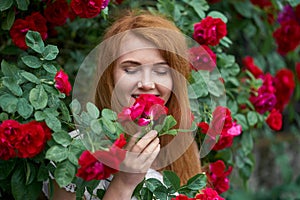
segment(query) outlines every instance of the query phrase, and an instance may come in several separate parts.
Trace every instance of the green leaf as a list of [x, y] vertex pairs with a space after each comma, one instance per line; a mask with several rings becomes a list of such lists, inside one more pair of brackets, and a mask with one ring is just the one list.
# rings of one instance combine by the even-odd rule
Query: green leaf
[[[7, 113], [3, 112], [1, 112], [0, 115], [0, 122], [4, 121], [5, 120], [9, 119], [9, 117]], [[0, 177], [0, 179], [1, 179], [1, 178]]]
[[15, 96], [8, 94], [3, 94], [5, 95], [0, 96], [0, 105], [3, 110], [9, 113], [14, 113], [17, 109], [18, 100]]
[[3, 85], [7, 87], [13, 94], [17, 96], [21, 96], [23, 93], [22, 89], [19, 85], [17, 81], [17, 80], [12, 77], [3, 77]]
[[212, 11], [208, 13], [207, 16], [210, 16], [214, 18], [219, 18], [225, 23], [227, 23], [228, 19], [227, 18], [223, 13], [216, 11]]
[[242, 130], [245, 131], [249, 129], [249, 127], [245, 116], [241, 114], [237, 114], [233, 117], [238, 121], [236, 122], [242, 126]]
[[99, 117], [100, 113], [98, 109], [93, 103], [89, 102], [88, 102], [86, 106], [88, 114], [93, 118], [96, 119]]
[[164, 186], [159, 186], [161, 187], [157, 187], [153, 192], [153, 193], [157, 199], [163, 200], [167, 200], [168, 198], [167, 188]]
[[40, 111], [36, 111], [34, 114], [35, 120], [37, 121], [41, 121], [45, 120], [47, 116], [44, 112]]
[[159, 133], [159, 136], [166, 135], [177, 135], [178, 131], [176, 129], [172, 129], [161, 133]]
[[81, 105], [77, 99], [74, 99], [70, 104], [69, 106], [71, 110], [73, 113], [78, 115], [80, 113], [81, 109]]
[[70, 162], [69, 161], [65, 161], [63, 162], [58, 164], [54, 174], [55, 179], [60, 187], [62, 187], [68, 185], [72, 181], [75, 176], [76, 170], [75, 166]]
[[164, 184], [168, 187], [172, 187], [176, 192], [180, 187], [180, 179], [175, 172], [171, 171], [163, 171], [163, 180]]
[[26, 185], [25, 180], [26, 182], [25, 171], [24, 173], [24, 168], [20, 167], [18, 168], [17, 168], [12, 176], [11, 181], [11, 188], [13, 196], [15, 200], [23, 200], [25, 196], [27, 200], [28, 199], [37, 199], [40, 194], [42, 186], [42, 182], [37, 182], [35, 181], [30, 184]]
[[56, 68], [53, 64], [49, 63], [44, 63], [42, 66], [46, 71], [52, 74], [56, 74], [57, 73], [57, 69]]
[[195, 190], [197, 191], [204, 188], [206, 186], [207, 180], [206, 176], [203, 172], [203, 174], [198, 174], [188, 180], [187, 184], [187, 188], [192, 189], [190, 190]]
[[242, 137], [241, 142], [242, 148], [245, 154], [246, 155], [250, 154], [253, 150], [253, 140], [252, 136], [250, 132], [246, 132], [242, 134]]
[[56, 47], [58, 46], [51, 45], [47, 45], [42, 53], [43, 58], [46, 60], [54, 60], [57, 56], [59, 52], [58, 48]]
[[116, 132], [116, 128], [113, 122], [109, 120], [105, 119], [107, 118], [102, 118], [101, 123], [102, 121], [103, 125], [104, 129], [105, 129], [111, 133], [115, 133]]
[[9, 160], [0, 160], [0, 172], [1, 170], [0, 176], [0, 180], [3, 180], [7, 178], [14, 169], [17, 160], [15, 159], [11, 159]]
[[38, 78], [33, 74], [29, 72], [25, 71], [24, 70], [21, 74], [25, 79], [33, 83], [40, 84], [40, 79]]
[[217, 97], [219, 97], [223, 92], [222, 88], [221, 88], [213, 81], [209, 81], [208, 84], [208, 89], [209, 93]]
[[209, 8], [209, 6], [205, 0], [184, 0], [184, 2], [188, 4], [192, 7], [193, 7], [193, 8], [200, 18], [201, 19], [205, 18], [205, 10], [206, 12]]
[[25, 41], [26, 41], [27, 46], [34, 50], [36, 52], [41, 54], [44, 50], [45, 46], [44, 48], [44, 43], [39, 32], [31, 31], [29, 30], [26, 35]]
[[48, 96], [44, 89], [42, 85], [37, 85], [35, 88], [31, 89], [30, 93], [29, 94], [29, 100], [32, 105], [35, 109], [42, 109], [46, 107], [48, 100]]
[[8, 9], [12, 6], [13, 2], [13, 0], [1, 0], [0, 3], [0, 11], [3, 11]]
[[116, 112], [112, 111], [113, 110], [107, 109], [106, 108], [101, 111], [101, 116], [107, 119], [112, 121], [117, 120], [117, 116]]
[[152, 192], [158, 187], [163, 186], [163, 185], [158, 179], [152, 178], [150, 178], [146, 180], [145, 183], [146, 187]]
[[20, 98], [18, 101], [17, 108], [17, 112], [25, 119], [29, 118], [33, 112], [33, 108], [25, 98]]
[[1, 71], [2, 71], [4, 76], [13, 77], [17, 74], [19, 70], [18, 69], [15, 65], [9, 63], [4, 60], [2, 60], [1, 63]]
[[56, 146], [52, 146], [46, 153], [46, 156], [45, 157], [50, 160], [57, 162], [60, 162], [66, 160], [68, 156], [68, 149], [60, 145], [54, 145]]
[[24, 64], [31, 68], [37, 69], [38, 68], [42, 66], [42, 63], [40, 59], [34, 56], [28, 55], [29, 56], [25, 56], [21, 57], [22, 60]]
[[1, 26], [3, 30], [8, 30], [6, 31], [10, 30], [14, 22], [15, 18], [15, 13], [13, 9], [10, 9], [8, 13], [6, 18], [3, 21]]
[[28, 10], [28, 6], [30, 3], [30, 1], [28, 0], [16, 0], [18, 7], [18, 9], [25, 11]]
[[60, 107], [61, 113], [63, 117], [64, 120], [68, 122], [71, 122], [71, 118], [70, 113], [66, 105], [63, 101], [60, 101]]
[[143, 195], [142, 199], [145, 200], [152, 200], [153, 198], [153, 193], [147, 188], [142, 188]]
[[56, 132], [61, 130], [61, 124], [60, 120], [56, 117], [52, 116], [48, 116], [45, 120], [46, 123], [49, 128]]
[[38, 171], [37, 180], [40, 181], [45, 181], [49, 178], [49, 174], [48, 169], [43, 162], [42, 165], [39, 167]]
[[253, 111], [249, 111], [247, 114], [247, 119], [250, 126], [254, 126], [258, 121], [257, 113]]
[[62, 146], [67, 146], [71, 143], [72, 139], [70, 135], [69, 136], [68, 132], [61, 130], [61, 131], [53, 133], [52, 136], [55, 141], [59, 144], [64, 145]]
[[90, 126], [93, 132], [97, 134], [99, 134], [103, 131], [102, 128], [100, 121], [96, 119], [94, 119], [93, 121], [92, 119]]
[[173, 127], [177, 124], [177, 122], [173, 116], [171, 115], [167, 115], [169, 116], [166, 116], [163, 122], [162, 127], [162, 131], [167, 131]]

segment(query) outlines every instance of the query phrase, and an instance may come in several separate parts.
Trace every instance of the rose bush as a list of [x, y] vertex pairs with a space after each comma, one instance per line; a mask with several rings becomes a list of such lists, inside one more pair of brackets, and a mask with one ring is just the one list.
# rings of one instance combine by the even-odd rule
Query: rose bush
[[[78, 159], [84, 150], [96, 148], [95, 143], [89, 146], [71, 138], [68, 133], [75, 128], [67, 105], [70, 103], [72, 85], [79, 67], [85, 56], [100, 40], [104, 29], [110, 24], [113, 14], [123, 8], [133, 8], [140, 7], [165, 14], [188, 36], [195, 39], [199, 44], [190, 49], [191, 65], [192, 70], [189, 79], [191, 109], [199, 129], [196, 136], [197, 142], [203, 146], [200, 153], [203, 168], [207, 175], [210, 184], [220, 195], [208, 188], [197, 194], [196, 190], [205, 188], [204, 174], [191, 180], [190, 185], [179, 187], [176, 175], [166, 172], [163, 176], [175, 181], [170, 185], [166, 182], [168, 191], [177, 191], [182, 195], [174, 198], [185, 199], [194, 198], [198, 199], [219, 198], [242, 199], [244, 194], [255, 198], [285, 195], [286, 188], [298, 188], [300, 183], [294, 177], [299, 175], [290, 168], [289, 156], [283, 150], [291, 145], [284, 138], [292, 137], [295, 141], [300, 126], [299, 105], [300, 94], [299, 39], [299, 13], [300, 7], [298, 1], [232, 1], [204, 1], [155, 1], [139, 2], [133, 1], [67, 0], [33, 1], [6, 0], [0, 2], [1, 18], [0, 45], [1, 69], [0, 112], [0, 170], [0, 195], [9, 198], [21, 199], [26, 195], [34, 200], [41, 192], [42, 182], [49, 179], [49, 172], [53, 175], [61, 187], [73, 182], [78, 185], [78, 194], [83, 194], [85, 186], [90, 192], [97, 182], [91, 181], [85, 182], [75, 176], [79, 166]], [[254, 146], [267, 139], [270, 144], [270, 149], [277, 153], [275, 159], [279, 166], [284, 181], [277, 186], [280, 190], [253, 188], [253, 193], [244, 191], [242, 186], [247, 184], [256, 165], [254, 158]], [[97, 123], [83, 124], [89, 121], [96, 120], [99, 116], [92, 105], [87, 105], [89, 112], [83, 114], [77, 113], [79, 107], [73, 102], [73, 116], [75, 120], [83, 119], [82, 131], [97, 131], [99, 127]], [[115, 121], [116, 116], [104, 109], [100, 126], [106, 125], [108, 135], [116, 140], [122, 131]], [[150, 188], [146, 192], [155, 195], [162, 194]], [[291, 195], [299, 197], [299, 191], [290, 189]], [[89, 138], [102, 146], [101, 138]], [[190, 195], [186, 194], [187, 188], [196, 186], [193, 190], [189, 190]], [[151, 180], [142, 184], [151, 185], [156, 181]], [[296, 134], [285, 134], [290, 131]], [[95, 160], [91, 165], [99, 163]]]

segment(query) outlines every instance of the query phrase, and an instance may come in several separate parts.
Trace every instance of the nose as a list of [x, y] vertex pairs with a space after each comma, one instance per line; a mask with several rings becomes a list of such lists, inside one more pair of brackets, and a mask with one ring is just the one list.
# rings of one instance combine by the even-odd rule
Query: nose
[[155, 89], [155, 82], [152, 80], [151, 75], [151, 70], [145, 69], [143, 72], [143, 74], [141, 78], [141, 81], [139, 81], [137, 86], [138, 86], [139, 89], [150, 90]]

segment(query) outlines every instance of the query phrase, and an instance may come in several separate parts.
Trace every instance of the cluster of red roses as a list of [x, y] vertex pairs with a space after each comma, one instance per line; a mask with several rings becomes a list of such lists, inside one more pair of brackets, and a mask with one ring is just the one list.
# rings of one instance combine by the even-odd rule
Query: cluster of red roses
[[[284, 55], [291, 51], [295, 50], [300, 44], [300, 5], [299, 5], [294, 9], [290, 5], [286, 5], [282, 11], [278, 13], [277, 21], [279, 22], [280, 26], [280, 27], [276, 29], [273, 33], [273, 36], [277, 44], [277, 51], [282, 55]], [[251, 0], [252, 4], [257, 6], [266, 11], [266, 12], [268, 16], [268, 22], [272, 24], [274, 23], [277, 12], [278, 12], [276, 8], [274, 8], [272, 2], [269, 0]]]
[[181, 194], [177, 196], [175, 197], [177, 198], [172, 198], [172, 200], [223, 200], [225, 199], [218, 195], [218, 193], [216, 191], [210, 188], [207, 188], [200, 191], [202, 192], [198, 194], [195, 197], [191, 198], [190, 198], [185, 195]]
[[87, 150], [82, 153], [77, 163], [81, 166], [80, 167], [77, 172], [76, 176], [80, 177], [85, 180], [87, 181], [94, 180], [100, 180], [108, 178], [112, 174], [118, 172], [120, 164], [124, 159], [126, 154], [126, 151], [122, 149], [125, 146], [126, 142], [125, 138], [123, 134], [121, 134], [119, 138], [113, 144], [110, 148], [109, 151], [99, 150], [96, 151], [92, 153], [91, 152]]
[[243, 59], [243, 63], [244, 67], [252, 73], [256, 79], [262, 79], [263, 82], [261, 86], [251, 94], [250, 99], [249, 99], [254, 106], [257, 112], [263, 114], [269, 111], [270, 112], [266, 120], [267, 124], [274, 130], [279, 131], [282, 127], [282, 115], [281, 113], [286, 105], [287, 105], [293, 93], [295, 86], [294, 76], [292, 71], [286, 68], [281, 69], [276, 73], [274, 77], [268, 73], [264, 74], [262, 70], [257, 66], [256, 66], [252, 57], [248, 56]]
[[196, 47], [192, 47], [189, 52], [191, 59], [191, 65], [194, 70], [204, 70], [213, 71], [216, 66], [216, 56], [209, 46], [214, 46], [218, 45], [221, 39], [226, 36], [227, 32], [226, 24], [219, 18], [215, 18], [208, 16], [199, 22], [194, 25], [194, 29], [193, 38], [202, 46]]
[[[240, 135], [242, 131], [242, 127], [238, 124], [232, 119], [230, 110], [226, 107], [218, 106], [212, 114], [213, 118], [209, 126], [207, 122], [200, 122], [197, 126], [201, 129], [201, 133], [205, 134], [209, 136], [211, 140], [216, 142], [212, 149], [216, 151], [232, 146], [233, 141], [234, 137]], [[210, 162], [209, 169], [206, 174], [216, 191], [220, 194], [228, 190], [230, 182], [227, 176], [229, 176], [232, 170], [231, 166], [226, 172], [225, 170], [226, 168], [224, 162], [221, 160], [219, 160], [211, 164]]]
[[279, 13], [277, 21], [280, 23], [280, 27], [274, 31], [273, 36], [275, 38], [277, 45], [277, 50], [280, 54], [284, 55], [291, 51], [295, 50], [300, 44], [300, 3], [295, 9], [295, 11], [290, 5], [286, 5], [283, 10], [283, 11]]
[[92, 18], [97, 16], [108, 4], [110, 0], [71, 0], [70, 5], [69, 5], [67, 0], [59, 0], [53, 1], [49, 0], [41, 3], [46, 4], [45, 8], [42, 13], [38, 12], [33, 12], [30, 16], [26, 16], [25, 19], [16, 19], [10, 30], [10, 35], [14, 44], [20, 48], [25, 50], [28, 48], [25, 42], [25, 36], [28, 30], [36, 31], [40, 33], [43, 40], [45, 40], [47, 37], [55, 32], [54, 27], [57, 26], [61, 26], [65, 24], [68, 18], [72, 20], [77, 16], [84, 18]]
[[0, 126], [0, 159], [6, 160], [17, 157], [22, 158], [31, 158], [35, 156], [41, 152], [44, 148], [47, 141], [51, 139], [51, 132], [47, 125], [43, 122], [32, 121], [25, 124], [21, 124], [14, 120], [4, 120]]
[[118, 114], [118, 117], [121, 122], [132, 121], [136, 121], [139, 126], [146, 126], [152, 122], [153, 120], [157, 120], [160, 116], [165, 115], [167, 114], [168, 110], [168, 109], [164, 104], [164, 100], [151, 94], [141, 94], [135, 100], [134, 104], [130, 107], [125, 107], [122, 111], [122, 112]]

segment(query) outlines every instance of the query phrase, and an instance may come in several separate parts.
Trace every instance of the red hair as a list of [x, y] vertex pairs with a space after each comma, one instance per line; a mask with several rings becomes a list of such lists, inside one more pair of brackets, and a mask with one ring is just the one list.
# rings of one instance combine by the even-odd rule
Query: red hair
[[[101, 53], [100, 58], [101, 62], [100, 71], [101, 76], [97, 84], [95, 96], [95, 103], [100, 109], [107, 108], [111, 108], [112, 95], [114, 87], [114, 81], [113, 76], [115, 61], [110, 63], [109, 59], [118, 58], [118, 50], [122, 41], [123, 36], [119, 37], [115, 40], [115, 36], [130, 30], [134, 30], [134, 34], [147, 40], [154, 44], [159, 50], [161, 54], [168, 64], [172, 69], [173, 89], [172, 94], [166, 105], [169, 109], [169, 114], [173, 115], [177, 122], [177, 128], [189, 128], [191, 122], [191, 118], [186, 81], [190, 71], [189, 63], [187, 57], [187, 46], [184, 37], [176, 26], [172, 22], [161, 16], [143, 12], [138, 13], [134, 12], [130, 12], [120, 18], [108, 28], [104, 36], [104, 40], [113, 39], [105, 47], [105, 51]], [[163, 162], [163, 168], [157, 170], [173, 170], [181, 179], [182, 183], [186, 183], [189, 178], [201, 172], [199, 152], [192, 133], [178, 133], [177, 137], [165, 135], [160, 138], [161, 146], [161, 151], [157, 159], [159, 162]], [[169, 144], [171, 147], [162, 148]], [[102, 66], [108, 66], [105, 70]], [[178, 158], [173, 162], [174, 157]], [[186, 149], [183, 154], [182, 149]]]

